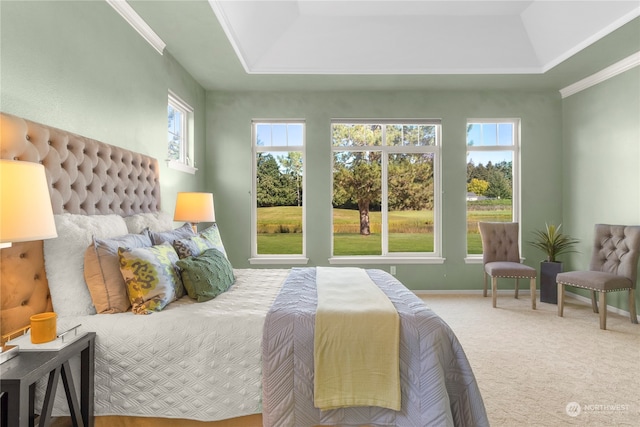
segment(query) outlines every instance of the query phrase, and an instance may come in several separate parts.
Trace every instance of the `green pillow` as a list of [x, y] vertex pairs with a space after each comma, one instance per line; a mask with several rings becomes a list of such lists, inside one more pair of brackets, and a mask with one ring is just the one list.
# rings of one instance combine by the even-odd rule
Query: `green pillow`
[[176, 263], [181, 270], [182, 280], [188, 295], [199, 302], [209, 301], [229, 289], [235, 280], [232, 266], [224, 254], [216, 248], [211, 248], [204, 251], [200, 256], [183, 258]]
[[171, 244], [164, 243], [156, 246], [141, 248], [119, 248], [118, 252], [120, 263], [120, 269], [126, 285], [133, 312], [137, 314], [148, 314], [154, 311], [160, 311], [171, 302], [182, 296], [185, 292], [174, 264], [178, 261], [178, 256]]

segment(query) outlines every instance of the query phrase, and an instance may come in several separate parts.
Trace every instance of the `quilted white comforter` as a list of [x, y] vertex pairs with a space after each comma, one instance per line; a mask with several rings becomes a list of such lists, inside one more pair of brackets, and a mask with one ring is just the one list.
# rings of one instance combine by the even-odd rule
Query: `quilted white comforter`
[[[229, 291], [208, 302], [197, 303], [187, 297], [172, 303], [162, 311], [145, 316], [128, 313], [59, 318], [59, 330], [82, 323], [81, 330], [96, 332], [95, 397], [95, 414], [178, 418], [212, 421], [258, 413], [262, 412], [261, 347], [265, 316], [290, 270], [250, 269], [234, 270], [237, 280]], [[57, 391], [54, 413], [59, 415], [68, 412], [63, 390]]]

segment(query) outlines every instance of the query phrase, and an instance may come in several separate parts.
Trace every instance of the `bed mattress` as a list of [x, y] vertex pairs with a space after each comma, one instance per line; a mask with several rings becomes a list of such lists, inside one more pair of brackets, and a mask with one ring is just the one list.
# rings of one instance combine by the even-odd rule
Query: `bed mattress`
[[[267, 313], [290, 270], [281, 269], [235, 269], [236, 282], [229, 291], [207, 302], [197, 303], [186, 296], [172, 303], [162, 311], [148, 315], [135, 315], [131, 313], [109, 314], [59, 318], [59, 331], [80, 323], [80, 330], [96, 332], [95, 397], [95, 416], [112, 415], [193, 419], [204, 421], [213, 421], [260, 413], [262, 396], [261, 348], [264, 322]], [[64, 391], [60, 388], [56, 394], [54, 415], [68, 414]]]

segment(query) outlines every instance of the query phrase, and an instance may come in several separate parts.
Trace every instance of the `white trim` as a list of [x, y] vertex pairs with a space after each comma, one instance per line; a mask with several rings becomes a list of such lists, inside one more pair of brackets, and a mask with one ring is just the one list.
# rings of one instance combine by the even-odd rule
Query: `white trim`
[[[422, 295], [460, 295], [479, 296], [483, 295], [483, 289], [457, 290], [436, 290], [410, 290], [415, 294], [419, 296]], [[498, 295], [507, 295], [514, 296], [514, 289], [498, 289]], [[530, 295], [530, 288], [519, 288], [519, 294], [525, 294]], [[491, 293], [491, 289], [488, 289], [488, 293], [486, 298], [490, 299]], [[536, 296], [539, 297], [539, 288], [536, 291]]]
[[253, 72], [245, 60], [246, 56], [240, 45], [236, 41], [238, 38], [233, 29], [233, 25], [231, 25], [224, 11], [224, 8], [219, 4], [219, 0], [207, 0], [225, 34], [228, 41], [231, 45], [237, 57], [246, 73], [251, 74]]
[[198, 169], [196, 168], [179, 161], [170, 159], [168, 160], [167, 161], [167, 166], [172, 169], [187, 173], [194, 174]]
[[174, 92], [170, 89], [168, 89], [168, 102], [173, 104], [189, 113], [194, 113], [194, 108], [190, 106], [190, 105]]
[[[482, 295], [484, 290], [478, 289], [474, 289], [472, 290], [411, 290], [416, 296], [439, 295]], [[591, 300], [590, 298], [567, 291], [565, 294], [565, 299], [575, 299], [590, 304]], [[607, 310], [614, 313], [624, 316], [629, 317], [630, 313], [627, 311], [607, 304]], [[498, 295], [503, 294], [509, 294], [513, 295], [514, 289], [498, 289]], [[530, 294], [530, 289], [520, 289], [519, 294]], [[638, 319], [640, 322], [640, 315], [638, 315]], [[539, 295], [539, 290], [537, 290], [537, 295]]]
[[368, 264], [411, 264], [415, 265], [422, 264], [444, 264], [446, 258], [438, 257], [414, 256], [334, 256], [328, 259], [329, 264], [336, 265]]
[[[580, 295], [567, 290], [565, 294], [565, 298], [568, 296], [586, 303], [591, 304], [591, 298]], [[630, 312], [610, 305], [607, 305], [607, 311], [614, 312], [614, 313], [628, 317], [630, 317]], [[640, 322], [640, 315], [637, 317]], [[599, 311], [603, 308], [599, 307]]]
[[640, 51], [639, 51], [604, 69], [587, 77], [560, 90], [561, 96], [563, 99], [588, 88], [607, 80], [635, 67], [640, 65]]
[[[442, 187], [441, 183], [442, 141], [442, 126], [441, 119], [358, 119], [332, 118], [331, 123], [331, 139], [333, 135], [333, 125], [382, 125], [382, 145], [350, 146], [331, 144], [332, 159], [331, 164], [331, 194], [333, 194], [333, 170], [336, 152], [368, 152], [377, 151], [383, 154], [380, 161], [381, 171], [381, 256], [348, 256], [334, 255], [334, 243], [335, 237], [332, 231], [330, 264], [351, 264], [355, 263], [378, 264], [398, 263], [403, 264], [443, 264], [445, 259], [441, 257], [442, 253]], [[433, 210], [434, 248], [432, 252], [389, 252], [388, 243], [388, 186], [387, 181], [389, 153], [412, 154], [433, 153], [433, 182], [434, 206]], [[435, 145], [398, 146], [386, 145], [386, 127], [395, 125], [408, 125], [431, 126], [435, 127]], [[333, 230], [333, 214], [331, 220], [331, 230]]]
[[[248, 261], [252, 264], [308, 264], [308, 259], [306, 256], [306, 240], [307, 236], [306, 229], [306, 184], [307, 166], [308, 160], [306, 156], [306, 119], [252, 119], [251, 124], [251, 146], [252, 154], [251, 159], [252, 163], [251, 214], [251, 257]], [[263, 152], [297, 152], [302, 153], [303, 170], [302, 179], [302, 254], [296, 255], [280, 255], [276, 254], [262, 255], [258, 254], [257, 208], [257, 154]], [[285, 125], [287, 130], [287, 143], [288, 141], [288, 125], [298, 124], [302, 126], [302, 145], [286, 146], [257, 146], [257, 126], [261, 124], [268, 124], [272, 125], [277, 124]]]
[[465, 265], [466, 264], [483, 264], [483, 256], [481, 255], [468, 255], [468, 256], [464, 258]]
[[105, 0], [108, 4], [122, 16], [150, 45], [162, 55], [163, 55], [163, 51], [166, 46], [164, 42], [151, 28], [135, 11], [125, 0]]
[[309, 258], [302, 256], [280, 256], [272, 255], [274, 256], [253, 257], [249, 259], [250, 264], [268, 265], [269, 264], [293, 264], [297, 265], [308, 264]]
[[[468, 118], [466, 124], [467, 128], [471, 124], [512, 124], [512, 145], [491, 145], [471, 146], [467, 145], [467, 157], [466, 161], [468, 162], [470, 152], [489, 152], [494, 151], [498, 152], [507, 151], [512, 151], [512, 221], [521, 224], [521, 153], [522, 149], [521, 132], [521, 118]], [[465, 261], [466, 264], [478, 264], [482, 262], [482, 254], [467, 254]], [[522, 247], [521, 225], [519, 225], [519, 247]], [[468, 204], [465, 202], [465, 213], [468, 213]], [[479, 256], [480, 262], [474, 260]], [[467, 251], [468, 249], [468, 239], [467, 241]]]

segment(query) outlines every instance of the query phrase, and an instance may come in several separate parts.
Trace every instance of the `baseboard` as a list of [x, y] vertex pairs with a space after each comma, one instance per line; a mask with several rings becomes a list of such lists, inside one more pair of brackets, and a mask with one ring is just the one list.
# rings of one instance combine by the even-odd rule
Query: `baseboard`
[[[423, 295], [482, 295], [484, 290], [478, 289], [473, 290], [412, 290], [412, 292], [418, 296]], [[586, 303], [591, 304], [591, 298], [570, 292], [565, 292], [565, 298], [572, 298]], [[622, 315], [623, 316], [629, 317], [630, 315], [629, 311], [625, 310], [609, 305], [607, 305], [607, 311]], [[506, 295], [508, 294], [513, 295], [514, 291], [513, 289], [498, 289], [498, 295]], [[529, 295], [531, 291], [527, 288], [519, 289], [519, 293]], [[636, 317], [640, 323], [640, 315]], [[491, 290], [488, 290], [488, 294], [490, 295]], [[539, 289], [538, 294], [539, 296]]]
[[[607, 305], [607, 312], [613, 312], [619, 314], [623, 316], [630, 317], [629, 311], [625, 310], [609, 305]], [[591, 304], [591, 298], [581, 295], [568, 292], [564, 295], [570, 297], [586, 303]], [[640, 316], [637, 316], [638, 321], [640, 322]]]

